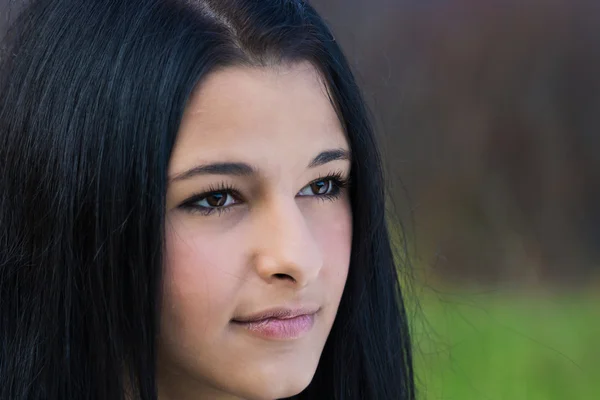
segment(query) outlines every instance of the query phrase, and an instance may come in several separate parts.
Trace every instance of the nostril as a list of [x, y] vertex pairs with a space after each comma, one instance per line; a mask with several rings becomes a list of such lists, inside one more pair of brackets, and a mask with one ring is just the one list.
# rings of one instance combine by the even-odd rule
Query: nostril
[[295, 281], [295, 279], [291, 276], [287, 274], [281, 273], [277, 273], [273, 275], [273, 276], [278, 279], [287, 280]]

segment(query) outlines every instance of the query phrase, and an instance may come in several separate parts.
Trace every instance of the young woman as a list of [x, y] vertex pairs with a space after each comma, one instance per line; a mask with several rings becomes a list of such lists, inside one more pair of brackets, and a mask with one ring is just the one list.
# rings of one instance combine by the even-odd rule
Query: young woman
[[313, 8], [301, 0], [42, 0], [31, 3], [8, 31], [1, 60], [0, 142], [0, 399], [118, 399], [414, 399], [409, 333], [385, 220], [383, 180], [379, 156], [363, 101], [340, 47]]

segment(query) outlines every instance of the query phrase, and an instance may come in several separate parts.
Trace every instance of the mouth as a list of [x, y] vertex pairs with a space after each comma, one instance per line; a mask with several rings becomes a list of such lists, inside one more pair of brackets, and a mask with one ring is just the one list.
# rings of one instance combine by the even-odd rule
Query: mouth
[[232, 324], [260, 337], [275, 340], [288, 340], [299, 339], [308, 333], [314, 325], [316, 315], [321, 310], [317, 306], [297, 309], [279, 308], [267, 310], [262, 312], [244, 317], [235, 318], [231, 320]]

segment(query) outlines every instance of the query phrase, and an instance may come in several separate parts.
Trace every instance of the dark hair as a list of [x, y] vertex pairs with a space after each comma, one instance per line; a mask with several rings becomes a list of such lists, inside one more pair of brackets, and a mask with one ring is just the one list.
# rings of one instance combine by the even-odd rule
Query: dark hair
[[124, 399], [124, 387], [131, 388], [130, 398], [156, 399], [155, 367], [164, 233], [164, 218], [167, 166], [187, 99], [199, 81], [215, 69], [233, 65], [263, 66], [306, 59], [321, 72], [333, 103], [346, 130], [353, 155], [351, 200], [353, 215], [353, 238], [350, 271], [339, 311], [312, 383], [296, 399], [414, 399], [414, 389], [409, 332], [384, 213], [385, 197], [380, 158], [363, 99], [339, 45], [313, 7], [300, 0], [43, 0], [33, 2], [19, 17], [8, 32], [1, 61], [0, 106], [0, 400], [41, 399]]

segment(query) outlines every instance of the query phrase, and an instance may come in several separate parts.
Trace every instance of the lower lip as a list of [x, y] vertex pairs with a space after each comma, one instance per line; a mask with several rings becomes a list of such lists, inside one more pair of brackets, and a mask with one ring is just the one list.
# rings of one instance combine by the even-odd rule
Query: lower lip
[[307, 314], [285, 319], [277, 318], [270, 318], [258, 321], [243, 322], [233, 321], [233, 323], [253, 333], [265, 338], [284, 340], [298, 339], [311, 330], [314, 324], [314, 318], [315, 314]]

